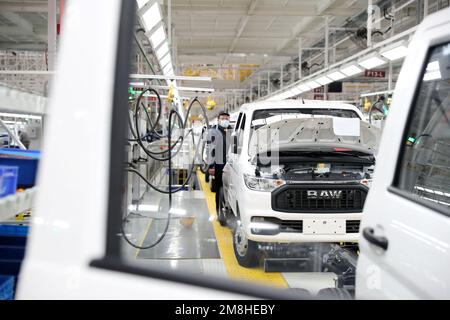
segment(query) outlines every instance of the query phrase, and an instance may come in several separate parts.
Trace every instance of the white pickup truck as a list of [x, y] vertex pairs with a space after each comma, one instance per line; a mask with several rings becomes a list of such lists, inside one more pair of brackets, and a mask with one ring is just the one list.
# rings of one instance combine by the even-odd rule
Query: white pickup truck
[[450, 93], [450, 9], [446, 9], [426, 18], [417, 31], [409, 47], [409, 54], [404, 62], [394, 93], [395, 106], [391, 110], [383, 132], [377, 162], [377, 167], [370, 192], [365, 205], [361, 227], [360, 254], [358, 261], [356, 279], [356, 298], [364, 299], [450, 299]]
[[233, 136], [233, 141], [224, 170], [219, 209], [219, 220], [223, 226], [228, 217], [235, 216], [233, 243], [236, 258], [240, 265], [250, 267], [258, 265], [260, 246], [266, 243], [345, 242], [357, 242], [362, 211], [374, 169], [376, 152], [380, 131], [364, 120], [360, 111], [355, 107], [341, 102], [321, 101], [286, 100], [282, 101], [267, 101], [242, 105]]

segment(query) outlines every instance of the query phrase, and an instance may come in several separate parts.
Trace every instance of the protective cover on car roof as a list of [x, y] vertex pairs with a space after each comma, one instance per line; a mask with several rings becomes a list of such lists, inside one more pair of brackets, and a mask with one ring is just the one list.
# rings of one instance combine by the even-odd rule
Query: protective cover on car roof
[[284, 151], [292, 151], [304, 149], [324, 150], [332, 148], [339, 148], [362, 152], [370, 154], [376, 154], [381, 133], [379, 129], [368, 123], [355, 118], [299, 118], [295, 119], [288, 119], [269, 124], [261, 127], [252, 134], [250, 145], [250, 155], [256, 154], [256, 150], [259, 154], [277, 150]]

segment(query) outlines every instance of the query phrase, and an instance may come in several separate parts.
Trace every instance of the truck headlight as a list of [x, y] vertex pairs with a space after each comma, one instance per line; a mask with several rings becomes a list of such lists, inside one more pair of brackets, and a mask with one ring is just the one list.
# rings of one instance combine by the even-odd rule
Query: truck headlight
[[274, 179], [258, 177], [247, 174], [244, 174], [244, 181], [247, 187], [252, 190], [270, 192], [274, 190], [274, 189], [283, 185], [287, 182], [281, 179]]

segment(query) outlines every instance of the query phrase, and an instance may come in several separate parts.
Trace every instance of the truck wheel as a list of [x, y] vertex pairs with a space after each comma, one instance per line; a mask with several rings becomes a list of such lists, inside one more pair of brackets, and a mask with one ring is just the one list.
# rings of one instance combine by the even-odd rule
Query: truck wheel
[[220, 188], [219, 199], [219, 203], [217, 215], [218, 215], [218, 220], [221, 226], [226, 226], [227, 224], [227, 210], [225, 202], [223, 188]]
[[237, 221], [236, 226], [234, 230], [233, 237], [233, 246], [235, 255], [238, 262], [241, 266], [249, 268], [258, 266], [259, 261], [258, 258], [258, 247], [256, 242], [249, 240], [245, 234], [244, 229], [240, 221]]
[[352, 300], [353, 298], [349, 291], [345, 289], [341, 288], [325, 288], [320, 290], [317, 294], [317, 297], [322, 299], [335, 300]]

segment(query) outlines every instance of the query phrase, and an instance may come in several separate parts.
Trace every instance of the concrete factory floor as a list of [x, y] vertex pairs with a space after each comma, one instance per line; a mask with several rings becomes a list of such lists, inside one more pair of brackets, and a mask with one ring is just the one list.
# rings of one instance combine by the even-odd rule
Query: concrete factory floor
[[[231, 278], [240, 281], [248, 281], [259, 284], [282, 288], [304, 288], [315, 294], [318, 290], [328, 287], [334, 287], [336, 274], [327, 272], [265, 272], [262, 267], [254, 268], [244, 268], [239, 265], [234, 255], [231, 229], [221, 226], [217, 220], [215, 209], [215, 196], [204, 179], [204, 175], [198, 172], [198, 181], [202, 190], [182, 191], [173, 194], [170, 224], [163, 240], [151, 249], [136, 249], [124, 243], [124, 251], [128, 259], [142, 266], [149, 266], [166, 270], [175, 270], [180, 272]], [[141, 201], [134, 214], [130, 215], [125, 230], [129, 238], [141, 247], [149, 246], [156, 241], [165, 230], [167, 222], [168, 196], [151, 190], [145, 192]]]

